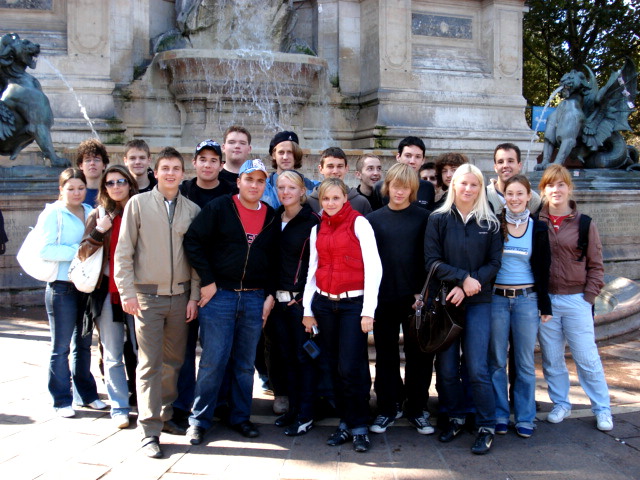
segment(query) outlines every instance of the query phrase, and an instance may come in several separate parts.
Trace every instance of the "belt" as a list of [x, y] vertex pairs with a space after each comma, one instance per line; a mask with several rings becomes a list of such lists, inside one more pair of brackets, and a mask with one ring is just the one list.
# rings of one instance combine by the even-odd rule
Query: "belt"
[[494, 294], [510, 298], [514, 298], [521, 295], [527, 295], [536, 291], [535, 287], [531, 287], [516, 289], [504, 289], [495, 287], [493, 291]]
[[241, 289], [233, 289], [234, 292], [238, 292], [253, 291], [264, 290], [260, 288], [243, 288]]
[[364, 295], [364, 290], [356, 290], [343, 292], [339, 294], [334, 295], [324, 291], [317, 289], [318, 293], [329, 298], [329, 299], [334, 301], [338, 301], [342, 299], [359, 297]]
[[276, 300], [279, 302], [284, 302], [289, 303], [290, 301], [295, 299], [295, 297], [300, 293], [298, 292], [280, 290], [276, 290]]

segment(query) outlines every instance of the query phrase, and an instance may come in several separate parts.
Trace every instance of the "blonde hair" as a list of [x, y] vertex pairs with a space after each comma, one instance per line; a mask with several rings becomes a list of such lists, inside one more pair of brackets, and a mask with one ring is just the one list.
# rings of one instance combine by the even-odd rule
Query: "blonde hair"
[[385, 177], [381, 190], [382, 196], [389, 196], [389, 188], [394, 181], [401, 187], [407, 187], [411, 189], [409, 200], [409, 202], [413, 202], [417, 200], [417, 195], [420, 183], [417, 175], [414, 169], [406, 164], [397, 163], [390, 168]]
[[301, 204], [305, 203], [307, 199], [306, 192], [306, 187], [304, 181], [304, 177], [300, 173], [293, 170], [286, 170], [278, 175], [276, 182], [276, 189], [280, 181], [280, 179], [284, 178], [290, 181], [303, 191], [303, 194], [300, 199]]
[[[569, 170], [563, 166], [558, 164], [550, 164], [544, 171], [539, 183], [539, 188], [541, 199], [544, 204], [548, 200], [545, 195], [545, 188], [548, 184], [560, 181], [566, 183], [572, 193], [574, 187]], [[572, 199], [571, 192], [568, 199]]]
[[348, 196], [349, 189], [344, 182], [340, 179], [331, 177], [326, 179], [322, 182], [318, 188], [318, 197], [320, 202], [326, 191], [332, 187], [336, 187], [340, 188], [344, 195]]
[[474, 215], [477, 224], [482, 227], [486, 226], [491, 230], [499, 231], [500, 225], [498, 221], [491, 209], [486, 197], [485, 184], [482, 172], [474, 165], [467, 163], [459, 166], [452, 177], [451, 186], [447, 191], [447, 195], [444, 204], [433, 213], [450, 213], [455, 201], [455, 186], [462, 176], [470, 173], [474, 175], [480, 184], [480, 191], [472, 207], [471, 211]]

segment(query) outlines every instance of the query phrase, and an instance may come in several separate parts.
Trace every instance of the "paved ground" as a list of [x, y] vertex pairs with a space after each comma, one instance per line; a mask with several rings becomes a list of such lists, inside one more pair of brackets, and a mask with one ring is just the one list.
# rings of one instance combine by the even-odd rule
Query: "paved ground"
[[[611, 390], [615, 424], [614, 431], [607, 433], [597, 431], [586, 400], [573, 375], [572, 401], [574, 406], [572, 417], [557, 426], [539, 420], [536, 434], [528, 440], [518, 438], [513, 432], [497, 438], [490, 454], [482, 457], [474, 456], [468, 452], [474, 438], [466, 433], [450, 444], [439, 444], [435, 435], [421, 437], [403, 419], [382, 435], [372, 435], [372, 448], [367, 454], [356, 454], [349, 445], [333, 448], [323, 443], [335, 427], [335, 420], [325, 421], [305, 436], [292, 439], [284, 436], [273, 423], [270, 398], [255, 392], [253, 420], [261, 425], [261, 437], [250, 441], [221, 426], [214, 427], [203, 445], [191, 447], [184, 437], [165, 435], [161, 438], [166, 458], [159, 460], [147, 459], [138, 451], [140, 437], [134, 426], [124, 430], [113, 429], [107, 413], [83, 410], [73, 419], [60, 419], [54, 415], [46, 386], [46, 379], [50, 337], [43, 308], [25, 310], [0, 310], [0, 480], [27, 479], [147, 479], [180, 480], [194, 477], [198, 479], [327, 479], [371, 480], [378, 479], [475, 479], [510, 480], [530, 479], [597, 480], [640, 479], [640, 334], [605, 346], [601, 350]], [[537, 396], [542, 408], [540, 419], [550, 407], [543, 380], [539, 381]], [[104, 385], [99, 381], [101, 397], [106, 398]]]

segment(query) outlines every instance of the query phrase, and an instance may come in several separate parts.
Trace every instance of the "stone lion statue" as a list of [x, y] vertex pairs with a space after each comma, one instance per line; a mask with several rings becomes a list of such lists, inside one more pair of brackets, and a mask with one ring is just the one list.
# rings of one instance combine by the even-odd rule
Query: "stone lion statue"
[[34, 69], [36, 65], [36, 59], [40, 52], [40, 46], [28, 40], [21, 40], [17, 34], [11, 33], [0, 37], [0, 155], [7, 155], [13, 161], [21, 151], [35, 140], [45, 156], [50, 159], [52, 166], [63, 167], [70, 165], [69, 161], [57, 155], [54, 150], [50, 130], [54, 122], [49, 100], [43, 92], [39, 80], [25, 71], [27, 67]]
[[[573, 70], [562, 77], [560, 83], [562, 100], [557, 108], [549, 117], [544, 139], [543, 159], [541, 164], [537, 165], [536, 170], [543, 170], [552, 162], [563, 164], [568, 158], [576, 159], [587, 168], [619, 168], [638, 169], [638, 151], [633, 147], [628, 147], [620, 132], [631, 130], [627, 119], [635, 107], [634, 102], [637, 91], [637, 71], [632, 61], [628, 58], [622, 69], [612, 74], [608, 82], [600, 90], [592, 70], [585, 66], [588, 74]], [[553, 153], [557, 150], [556, 158], [552, 160]]]

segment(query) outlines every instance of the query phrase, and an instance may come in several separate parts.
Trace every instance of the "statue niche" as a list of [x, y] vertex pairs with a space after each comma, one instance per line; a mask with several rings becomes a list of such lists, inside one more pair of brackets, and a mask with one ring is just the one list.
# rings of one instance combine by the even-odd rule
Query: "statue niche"
[[22, 41], [17, 34], [10, 33], [0, 37], [0, 155], [7, 155], [13, 161], [23, 149], [35, 140], [45, 157], [49, 158], [52, 166], [65, 167], [70, 165], [69, 161], [55, 154], [51, 138], [50, 130], [54, 122], [53, 115], [48, 98], [44, 93], [38, 80], [26, 71], [27, 67], [35, 69], [37, 56], [40, 52], [40, 46], [26, 39]]
[[[638, 152], [633, 146], [628, 146], [619, 131], [631, 130], [627, 120], [634, 108], [634, 102], [637, 91], [637, 71], [632, 61], [627, 59], [622, 69], [612, 74], [608, 82], [600, 90], [592, 70], [585, 66], [588, 76], [581, 72], [574, 70], [564, 75], [560, 82], [562, 100], [556, 110], [549, 116], [544, 138], [543, 162], [536, 166], [536, 170], [543, 170], [552, 162], [563, 164], [568, 159], [575, 159], [586, 168], [617, 168], [638, 169]], [[557, 149], [555, 160], [551, 157]]]

